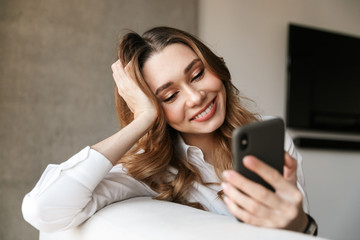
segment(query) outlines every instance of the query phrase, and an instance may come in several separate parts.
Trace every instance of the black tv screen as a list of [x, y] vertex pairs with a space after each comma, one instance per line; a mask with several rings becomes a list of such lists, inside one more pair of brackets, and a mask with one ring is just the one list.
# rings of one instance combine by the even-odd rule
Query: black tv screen
[[335, 132], [356, 133], [360, 133], [360, 38], [332, 32], [302, 26], [294, 24], [290, 24], [288, 34], [288, 55], [287, 78], [287, 92], [286, 123], [289, 128], [304, 130], [314, 130]]

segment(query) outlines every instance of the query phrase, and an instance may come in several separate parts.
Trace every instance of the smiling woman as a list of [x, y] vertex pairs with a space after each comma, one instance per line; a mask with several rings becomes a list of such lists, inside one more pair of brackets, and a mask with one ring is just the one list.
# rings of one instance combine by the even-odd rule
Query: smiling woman
[[[154, 190], [161, 193], [157, 198], [181, 203], [202, 208], [204, 207], [197, 202], [189, 202], [187, 196], [194, 182], [202, 179], [198, 169], [192, 166], [176, 148], [179, 136], [189, 145], [198, 147], [204, 156], [205, 161], [214, 165], [217, 176], [221, 180], [221, 172], [232, 167], [232, 162], [230, 145], [231, 141], [230, 137], [234, 128], [257, 120], [254, 115], [241, 106], [237, 90], [230, 80], [230, 74], [223, 60], [193, 36], [185, 32], [172, 28], [160, 27], [150, 30], [141, 36], [135, 33], [130, 33], [122, 38], [119, 49], [119, 60], [116, 64], [126, 66], [129, 76], [135, 76], [140, 87], [154, 105], [157, 110], [158, 117], [149, 132], [138, 142], [137, 146], [126, 154], [119, 162], [136, 178], [151, 185]], [[125, 99], [129, 93], [124, 96], [120, 93], [117, 98], [119, 118], [123, 121], [123, 128], [133, 121], [132, 110], [123, 111], [129, 106]], [[163, 168], [168, 165], [183, 169], [177, 173], [177, 177], [171, 182], [160, 182], [156, 181], [159, 177], [164, 178], [168, 173]], [[157, 173], [149, 176], [148, 172], [155, 171], [159, 169]], [[143, 154], [137, 154], [140, 150]]]
[[165, 27], [158, 27], [149, 30], [141, 36], [135, 33], [127, 33], [120, 41], [118, 59], [112, 66], [113, 76], [116, 84], [115, 91], [117, 111], [122, 127], [118, 132], [106, 139], [90, 147], [84, 149], [63, 164], [49, 166], [32, 192], [26, 195], [23, 204], [24, 217], [36, 227], [44, 231], [62, 230], [79, 225], [98, 210], [111, 203], [129, 198], [141, 196], [150, 196], [154, 198], [178, 203], [224, 215], [234, 215], [245, 222], [260, 226], [288, 229], [303, 232], [308, 221], [303, 208], [307, 209], [306, 195], [301, 165], [301, 158], [294, 148], [290, 138], [286, 138], [284, 149], [290, 153], [285, 156], [284, 177], [258, 159], [249, 157], [244, 164], [265, 179], [270, 179], [268, 183], [280, 191], [272, 192], [245, 179], [232, 170], [231, 139], [233, 129], [261, 119], [243, 107], [239, 92], [232, 83], [229, 71], [222, 58], [217, 56], [197, 38], [181, 30]]
[[[225, 117], [226, 96], [225, 89], [221, 81], [216, 75], [205, 68], [201, 61], [197, 56], [190, 48], [183, 44], [176, 43], [169, 46], [159, 53], [152, 56], [145, 64], [143, 69], [144, 77], [151, 90], [156, 93], [157, 98], [162, 102], [162, 109], [164, 110], [167, 122], [171, 127], [182, 133], [182, 136], [188, 141], [192, 141], [186, 137], [186, 133], [211, 133], [218, 129], [224, 121]], [[169, 83], [167, 79], [173, 79]]]

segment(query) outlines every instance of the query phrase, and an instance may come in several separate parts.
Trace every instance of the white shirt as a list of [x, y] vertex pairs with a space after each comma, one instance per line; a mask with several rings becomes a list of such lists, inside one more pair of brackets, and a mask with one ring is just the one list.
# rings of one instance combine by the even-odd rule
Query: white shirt
[[[153, 197], [157, 194], [145, 184], [127, 175], [122, 165], [113, 166], [107, 158], [98, 152], [88, 146], [65, 162], [59, 165], [49, 164], [38, 182], [32, 191], [26, 195], [23, 201], [22, 209], [25, 220], [39, 230], [47, 232], [63, 230], [77, 226], [93, 215], [98, 210], [114, 202], [140, 196], [149, 196]], [[191, 188], [187, 200], [191, 202], [199, 202], [208, 210], [214, 213], [226, 215], [232, 215], [227, 208], [224, 202], [218, 198], [217, 194], [221, 189], [220, 184], [203, 185], [196, 182]], [[176, 146], [187, 158], [191, 163], [198, 167], [204, 182], [212, 182], [221, 183], [217, 177], [213, 166], [205, 161], [202, 151], [196, 147], [187, 145], [179, 136], [179, 140]], [[284, 149], [294, 158], [298, 161], [297, 175], [298, 179], [298, 188], [303, 193], [304, 197], [303, 207], [305, 212], [308, 212], [308, 203], [305, 188], [301, 157], [295, 149], [291, 139], [286, 133]], [[168, 170], [174, 175], [178, 171], [174, 168], [170, 167]]]

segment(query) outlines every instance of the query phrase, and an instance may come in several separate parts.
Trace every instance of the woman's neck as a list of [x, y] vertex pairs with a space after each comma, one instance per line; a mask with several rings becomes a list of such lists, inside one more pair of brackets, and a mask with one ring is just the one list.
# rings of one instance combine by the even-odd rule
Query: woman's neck
[[204, 155], [204, 157], [205, 161], [211, 164], [212, 164], [212, 153], [215, 146], [215, 135], [214, 133], [204, 134], [185, 134], [183, 133], [181, 134], [186, 144], [197, 147], [201, 150]]

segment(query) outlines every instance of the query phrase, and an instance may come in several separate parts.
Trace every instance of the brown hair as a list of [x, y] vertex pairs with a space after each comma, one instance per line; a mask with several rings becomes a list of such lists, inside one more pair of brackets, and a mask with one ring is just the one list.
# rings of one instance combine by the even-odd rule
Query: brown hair
[[[136, 179], [145, 183], [158, 193], [155, 199], [167, 200], [203, 209], [201, 204], [186, 201], [186, 197], [192, 185], [196, 181], [206, 185], [202, 180], [198, 169], [187, 161], [184, 157], [177, 154], [174, 144], [178, 133], [167, 124], [164, 113], [160, 104], [155, 96], [151, 91], [144, 78], [142, 71], [144, 64], [152, 55], [161, 51], [168, 45], [176, 43], [184, 44], [193, 50], [203, 63], [205, 67], [222, 80], [226, 90], [226, 114], [224, 122], [220, 128], [216, 131], [218, 143], [212, 154], [213, 163], [217, 176], [221, 180], [221, 172], [232, 167], [231, 144], [232, 132], [234, 128], [257, 120], [256, 116], [241, 105], [238, 89], [231, 83], [231, 75], [222, 58], [217, 56], [197, 38], [186, 32], [168, 27], [157, 27], [147, 31], [141, 36], [132, 32], [125, 35], [120, 42], [118, 56], [123, 66], [128, 64], [131, 76], [157, 108], [158, 117], [150, 131], [138, 141], [136, 145], [118, 161], [128, 170], [128, 174]], [[120, 97], [115, 87], [115, 96], [117, 113], [122, 127], [130, 123], [134, 117], [124, 100]], [[168, 169], [169, 165], [178, 170], [176, 177], [170, 177]]]

